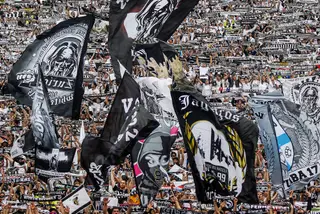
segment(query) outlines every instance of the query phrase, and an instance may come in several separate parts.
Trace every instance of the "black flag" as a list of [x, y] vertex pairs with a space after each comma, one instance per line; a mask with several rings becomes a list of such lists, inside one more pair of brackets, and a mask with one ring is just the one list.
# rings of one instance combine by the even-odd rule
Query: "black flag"
[[45, 148], [37, 145], [36, 150], [36, 158], [35, 162], [36, 174], [45, 177], [49, 178], [52, 177], [62, 177], [65, 175], [62, 173], [66, 173], [70, 171], [75, 153], [76, 149], [77, 148], [55, 149]]
[[53, 113], [62, 116], [72, 117], [75, 119], [79, 119], [82, 98], [84, 91], [82, 86], [83, 78], [83, 61], [86, 51], [90, 32], [94, 22], [94, 17], [90, 15], [85, 17], [70, 19], [62, 22], [55, 26], [51, 29], [37, 36], [36, 40], [26, 48], [19, 60], [15, 63], [8, 77], [8, 88], [12, 95], [22, 104], [31, 106], [36, 87], [36, 82], [38, 74], [38, 64], [41, 64], [46, 85], [49, 91], [51, 104]]
[[[113, 68], [114, 66], [116, 77], [119, 82], [121, 78], [121, 74], [120, 70], [121, 66], [125, 68], [131, 74], [132, 60], [131, 50], [134, 41], [142, 41], [148, 39], [156, 38], [164, 27], [172, 13], [179, 9], [179, 4], [182, 2], [178, 0], [157, 1], [147, 0], [139, 0], [125, 1], [111, 0], [110, 7], [110, 16], [109, 47]], [[168, 25], [170, 29], [164, 30], [163, 35], [167, 35], [169, 30], [171, 32], [174, 27], [172, 25]], [[176, 19], [174, 25], [175, 26], [177, 22], [181, 22], [184, 18], [180, 17]], [[177, 17], [174, 14], [172, 18]], [[188, 13], [182, 15], [186, 16]]]
[[[111, 165], [115, 165], [121, 163], [128, 154], [129, 154], [137, 140], [147, 138], [149, 135], [159, 124], [147, 110], [140, 104], [132, 109], [124, 123], [120, 129], [118, 136], [115, 142], [110, 146], [109, 150], [105, 151], [101, 149], [103, 144], [98, 138], [92, 138], [86, 137], [82, 145], [82, 149], [81, 158], [82, 167], [87, 171], [89, 178], [98, 190], [102, 186], [106, 178], [106, 173], [107, 167]], [[87, 151], [83, 149], [90, 147], [92, 148]]]
[[51, 110], [50, 105], [48, 91], [46, 87], [45, 81], [40, 68], [39, 67], [37, 80], [36, 89], [33, 101], [32, 108], [31, 125], [36, 144], [42, 146], [46, 148], [59, 148], [59, 142], [54, 124], [53, 123], [53, 119], [50, 114]]
[[[124, 75], [116, 95], [109, 113], [106, 121], [104, 127], [101, 137], [103, 142], [113, 143], [117, 140], [120, 130], [134, 106], [138, 105], [140, 102], [140, 88], [136, 81], [126, 72]], [[106, 149], [110, 148], [106, 145]]]
[[157, 37], [157, 38], [161, 40], [166, 41], [170, 38], [183, 21], [194, 7], [198, 4], [199, 0], [180, 0], [174, 11], [172, 12], [167, 20], [164, 24]]
[[188, 154], [188, 158], [192, 170], [196, 188], [197, 197], [199, 201], [204, 202], [212, 201], [213, 194], [216, 193], [222, 195], [231, 195], [238, 196], [241, 192], [246, 174], [246, 157], [242, 142], [237, 132], [229, 126], [222, 126], [208, 104], [201, 95], [193, 94], [185, 92], [172, 91], [171, 93], [174, 107], [182, 130]]
[[255, 156], [255, 152], [259, 136], [259, 129], [257, 125], [250, 120], [242, 116], [240, 116], [233, 112], [228, 110], [218, 108], [214, 108], [214, 112], [222, 125], [227, 125], [234, 129], [238, 134], [242, 141], [243, 147], [246, 153], [247, 168], [246, 173], [245, 181], [242, 186], [242, 190], [238, 198], [239, 202], [245, 203], [256, 204], [259, 202], [257, 196], [257, 191], [254, 167]]
[[141, 206], [146, 207], [151, 200], [155, 198], [164, 181], [170, 181], [168, 174], [167, 174], [170, 157], [170, 153], [171, 147], [173, 143], [176, 138], [178, 128], [174, 127], [173, 128], [169, 127], [163, 119], [158, 122], [160, 122], [160, 126], [153, 131], [150, 136], [143, 140], [138, 141], [134, 146], [132, 150], [131, 155], [136, 180], [136, 184], [137, 188], [140, 198]]

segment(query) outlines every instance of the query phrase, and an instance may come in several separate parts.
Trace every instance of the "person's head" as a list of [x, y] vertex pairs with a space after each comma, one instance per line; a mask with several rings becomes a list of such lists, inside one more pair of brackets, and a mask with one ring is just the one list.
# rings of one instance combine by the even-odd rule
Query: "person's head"
[[78, 187], [79, 186], [81, 185], [81, 181], [78, 179], [77, 178], [74, 182], [74, 186]]
[[299, 208], [297, 212], [297, 214], [302, 214], [306, 213], [303, 208]]
[[263, 201], [264, 199], [264, 197], [263, 192], [259, 191], [260, 192], [257, 192], [258, 199], [259, 201]]
[[50, 214], [58, 214], [58, 211], [54, 208], [50, 208], [49, 212], [50, 210]]
[[112, 208], [112, 210], [111, 214], [120, 214], [120, 209], [118, 208]]
[[256, 179], [258, 180], [262, 180], [263, 178], [263, 174], [260, 170], [257, 174]]
[[123, 179], [122, 181], [120, 181], [119, 185], [120, 189], [125, 189], [126, 187], [126, 183]]

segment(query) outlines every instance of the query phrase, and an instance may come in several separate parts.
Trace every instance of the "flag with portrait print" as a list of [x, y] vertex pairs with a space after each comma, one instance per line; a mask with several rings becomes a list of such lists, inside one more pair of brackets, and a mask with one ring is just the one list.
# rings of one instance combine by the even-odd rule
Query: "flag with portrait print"
[[40, 65], [45, 79], [46, 86], [48, 89], [53, 113], [60, 116], [72, 117], [74, 119], [79, 119], [81, 104], [84, 91], [82, 84], [83, 82], [83, 62], [87, 49], [87, 44], [89, 40], [89, 35], [94, 22], [94, 18], [91, 14], [86, 16], [71, 19], [61, 22], [52, 28], [37, 36], [36, 40], [25, 49], [18, 61], [14, 64], [12, 69], [8, 76], [8, 88], [11, 94], [17, 99], [20, 104], [31, 106], [33, 98], [35, 93], [38, 73], [38, 65]]

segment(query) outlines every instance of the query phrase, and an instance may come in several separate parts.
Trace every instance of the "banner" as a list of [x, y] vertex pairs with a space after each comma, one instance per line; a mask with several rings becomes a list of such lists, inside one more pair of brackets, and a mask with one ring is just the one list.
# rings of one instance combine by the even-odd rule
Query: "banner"
[[13, 96], [18, 100], [20, 104], [31, 106], [35, 91], [38, 72], [38, 64], [41, 65], [45, 79], [46, 87], [48, 88], [50, 97], [50, 102], [54, 114], [61, 116], [73, 117], [75, 119], [79, 119], [82, 98], [84, 91], [82, 86], [83, 78], [83, 60], [86, 53], [87, 45], [89, 39], [89, 35], [94, 22], [94, 17], [90, 15], [88, 16], [66, 20], [53, 27], [53, 28], [37, 36], [37, 38], [32, 44], [28, 46], [19, 59], [14, 65], [8, 77], [8, 83], [9, 89]]
[[11, 157], [13, 158], [17, 157], [34, 148], [35, 146], [35, 140], [34, 138], [32, 129], [29, 130], [21, 136], [16, 139], [13, 143], [13, 145], [10, 152]]
[[58, 173], [65, 172], [69, 172], [71, 168], [73, 159], [75, 154], [76, 148], [54, 149], [45, 148], [37, 145], [36, 150], [36, 157], [35, 162], [36, 174], [39, 175], [46, 177], [56, 177], [61, 175]]
[[68, 207], [70, 210], [70, 214], [74, 214], [79, 212], [91, 204], [91, 200], [88, 194], [83, 185], [82, 185], [79, 187], [64, 198], [63, 197], [62, 202], [64, 207]]
[[199, 212], [188, 210], [180, 210], [173, 208], [161, 208], [160, 213], [161, 214], [203, 214], [203, 212]]
[[121, 77], [120, 67], [123, 66], [131, 74], [132, 62], [131, 49], [134, 41], [138, 41], [146, 39], [155, 38], [158, 36], [166, 40], [171, 36], [189, 12], [196, 4], [198, 0], [187, 1], [169, 0], [164, 2], [151, 0], [145, 1], [140, 0], [126, 1], [112, 0], [110, 4], [109, 22], [110, 22], [108, 46], [110, 51], [112, 65], [114, 69], [117, 81], [120, 81]]
[[[308, 98], [309, 105], [302, 103], [301, 107], [287, 100], [279, 100], [269, 103], [271, 113], [277, 121], [276, 125], [281, 127], [282, 135], [278, 137], [279, 141], [277, 142], [282, 144], [283, 163], [285, 170], [283, 170], [284, 174], [283, 175], [285, 181], [290, 178], [292, 173], [295, 174], [295, 172], [304, 168], [316, 165], [319, 157], [319, 151], [320, 147], [319, 142], [319, 127], [316, 119], [317, 115], [308, 116], [309, 107], [312, 106], [312, 99]], [[300, 183], [300, 179], [293, 179], [294, 182], [285, 183], [285, 185], [292, 183], [291, 188], [292, 190], [303, 188], [305, 183], [316, 177], [320, 172], [310, 171], [305, 178], [301, 177], [302, 181]], [[304, 104], [307, 109], [302, 108]]]
[[[136, 143], [131, 153], [134, 169], [138, 192], [140, 195], [141, 206], [146, 207], [150, 201], [154, 198], [165, 180], [169, 178], [167, 173], [171, 147], [175, 141], [179, 129], [175, 126], [176, 122], [176, 116], [173, 109], [168, 80], [164, 79], [160, 79], [153, 77], [146, 77], [144, 78], [138, 78], [137, 81], [141, 90], [141, 101], [146, 109], [155, 116], [160, 125], [151, 133], [149, 137]], [[149, 164], [152, 159], [155, 164]]]
[[289, 79], [282, 79], [278, 80], [282, 83], [282, 89], [284, 97], [294, 103], [299, 104], [304, 100], [306, 100], [304, 97], [308, 96], [307, 95], [306, 93], [310, 87], [311, 90], [314, 86], [317, 89], [316, 94], [320, 93], [319, 92], [320, 85], [317, 81], [318, 77], [314, 76], [312, 77], [308, 76], [310, 77], [300, 77]]
[[37, 197], [26, 195], [21, 195], [21, 196], [20, 200], [23, 201], [27, 201], [40, 202], [44, 202], [57, 201], [61, 200], [62, 196], [60, 195], [51, 196], [47, 197], [49, 196], [41, 197]]
[[274, 129], [272, 116], [268, 105], [249, 103], [254, 112], [255, 117], [259, 125], [260, 129], [260, 138], [263, 144], [265, 149], [264, 149], [266, 156], [268, 164], [268, 171], [270, 179], [274, 186], [279, 186], [281, 187], [283, 182], [281, 162], [279, 153], [279, 149], [277, 140]]
[[41, 70], [39, 68], [37, 80], [37, 85], [33, 101], [32, 110], [31, 121], [31, 125], [36, 145], [40, 145], [46, 148], [59, 148], [59, 142], [53, 120], [52, 116], [50, 115], [51, 111], [51, 106], [50, 106], [48, 90], [47, 90], [43, 75]]
[[232, 195], [237, 196], [241, 193], [246, 174], [246, 156], [241, 139], [236, 131], [229, 126], [222, 126], [206, 102], [200, 95], [195, 95], [184, 92], [172, 91], [171, 93], [174, 106], [184, 136], [185, 146], [187, 148], [188, 156], [196, 187], [197, 199], [202, 202], [212, 201], [213, 197], [215, 193], [222, 195]]

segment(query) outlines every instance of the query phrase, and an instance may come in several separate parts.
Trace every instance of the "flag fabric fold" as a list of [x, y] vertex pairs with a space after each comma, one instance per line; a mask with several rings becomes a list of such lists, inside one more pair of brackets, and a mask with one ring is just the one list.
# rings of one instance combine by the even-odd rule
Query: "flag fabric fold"
[[81, 103], [84, 91], [82, 86], [83, 78], [83, 60], [86, 53], [90, 32], [94, 22], [94, 18], [91, 14], [87, 16], [66, 20], [37, 36], [36, 40], [26, 48], [19, 59], [14, 65], [8, 77], [8, 88], [11, 94], [17, 99], [20, 104], [31, 106], [35, 91], [38, 73], [38, 64], [41, 65], [46, 85], [48, 89], [53, 113], [60, 116], [72, 117], [74, 119], [79, 119], [80, 113]]
[[47, 148], [59, 148], [59, 142], [54, 124], [53, 123], [53, 119], [51, 115], [51, 109], [48, 92], [42, 72], [39, 65], [39, 67], [36, 88], [32, 106], [31, 125], [35, 141], [36, 141], [36, 145], [40, 145]]

